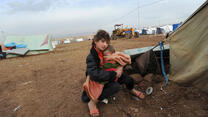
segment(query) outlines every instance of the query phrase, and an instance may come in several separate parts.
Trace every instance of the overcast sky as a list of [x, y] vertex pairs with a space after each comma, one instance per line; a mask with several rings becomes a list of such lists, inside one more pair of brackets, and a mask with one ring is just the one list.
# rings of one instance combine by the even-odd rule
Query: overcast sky
[[207, 0], [0, 0], [0, 30], [2, 30], [8, 35], [19, 35], [42, 34], [48, 33], [53, 34], [71, 34], [88, 33], [95, 32], [99, 29], [104, 29], [108, 31], [113, 30], [113, 25], [115, 24], [122, 23], [127, 26], [132, 27], [140, 28], [150, 26], [155, 26], [167, 24], [176, 23], [184, 20], [190, 15], [202, 4]]

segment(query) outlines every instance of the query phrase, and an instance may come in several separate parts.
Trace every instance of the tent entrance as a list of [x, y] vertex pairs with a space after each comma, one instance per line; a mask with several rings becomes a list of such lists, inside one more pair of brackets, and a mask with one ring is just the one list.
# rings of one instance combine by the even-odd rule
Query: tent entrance
[[[132, 62], [131, 66], [128, 66], [124, 69], [127, 74], [131, 74], [138, 73], [144, 76], [149, 73], [157, 74], [161, 74], [162, 76], [161, 63], [161, 53], [160, 51], [156, 51], [150, 50], [146, 52], [138, 55], [132, 56], [131, 55], [132, 61]], [[165, 72], [167, 74], [169, 73], [170, 65], [169, 49], [167, 49], [163, 51], [163, 57]]]

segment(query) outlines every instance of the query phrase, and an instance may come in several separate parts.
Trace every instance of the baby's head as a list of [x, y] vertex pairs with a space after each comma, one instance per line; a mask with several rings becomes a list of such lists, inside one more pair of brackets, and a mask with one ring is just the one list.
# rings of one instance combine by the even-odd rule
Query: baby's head
[[106, 56], [113, 55], [111, 54], [115, 53], [115, 50], [113, 46], [112, 45], [108, 45], [108, 47], [104, 50], [103, 55]]

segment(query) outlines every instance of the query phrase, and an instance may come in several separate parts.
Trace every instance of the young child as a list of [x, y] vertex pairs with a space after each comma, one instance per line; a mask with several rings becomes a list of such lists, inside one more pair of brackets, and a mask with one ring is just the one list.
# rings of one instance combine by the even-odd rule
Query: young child
[[[116, 71], [116, 69], [119, 65], [124, 66], [128, 64], [131, 64], [131, 61], [130, 56], [124, 54], [119, 52], [116, 52], [114, 47], [111, 45], [109, 45], [104, 51], [103, 53], [104, 57], [104, 61], [103, 68], [107, 71]], [[118, 76], [115, 80], [116, 83], [118, 80]]]
[[[107, 71], [115, 71], [117, 67], [123, 66], [122, 67], [128, 64], [131, 64], [131, 59], [129, 55], [126, 55], [120, 52], [116, 52], [113, 46], [112, 45], [108, 45], [108, 47], [104, 50], [103, 55], [104, 53], [104, 63], [103, 68]], [[122, 74], [120, 77], [116, 77], [116, 80], [115, 78], [114, 82], [118, 82], [120, 84], [125, 84], [127, 89], [134, 95], [139, 98], [142, 99], [146, 98], [145, 97], [143, 93], [134, 89], [134, 82], [132, 78], [126, 74]]]

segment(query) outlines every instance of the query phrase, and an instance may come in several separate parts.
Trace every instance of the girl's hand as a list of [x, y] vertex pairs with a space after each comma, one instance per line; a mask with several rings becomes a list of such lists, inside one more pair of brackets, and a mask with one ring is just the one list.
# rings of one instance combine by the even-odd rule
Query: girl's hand
[[118, 74], [115, 76], [119, 78], [120, 76], [121, 78], [121, 76], [123, 72], [123, 66], [118, 66], [116, 71], [114, 71]]

